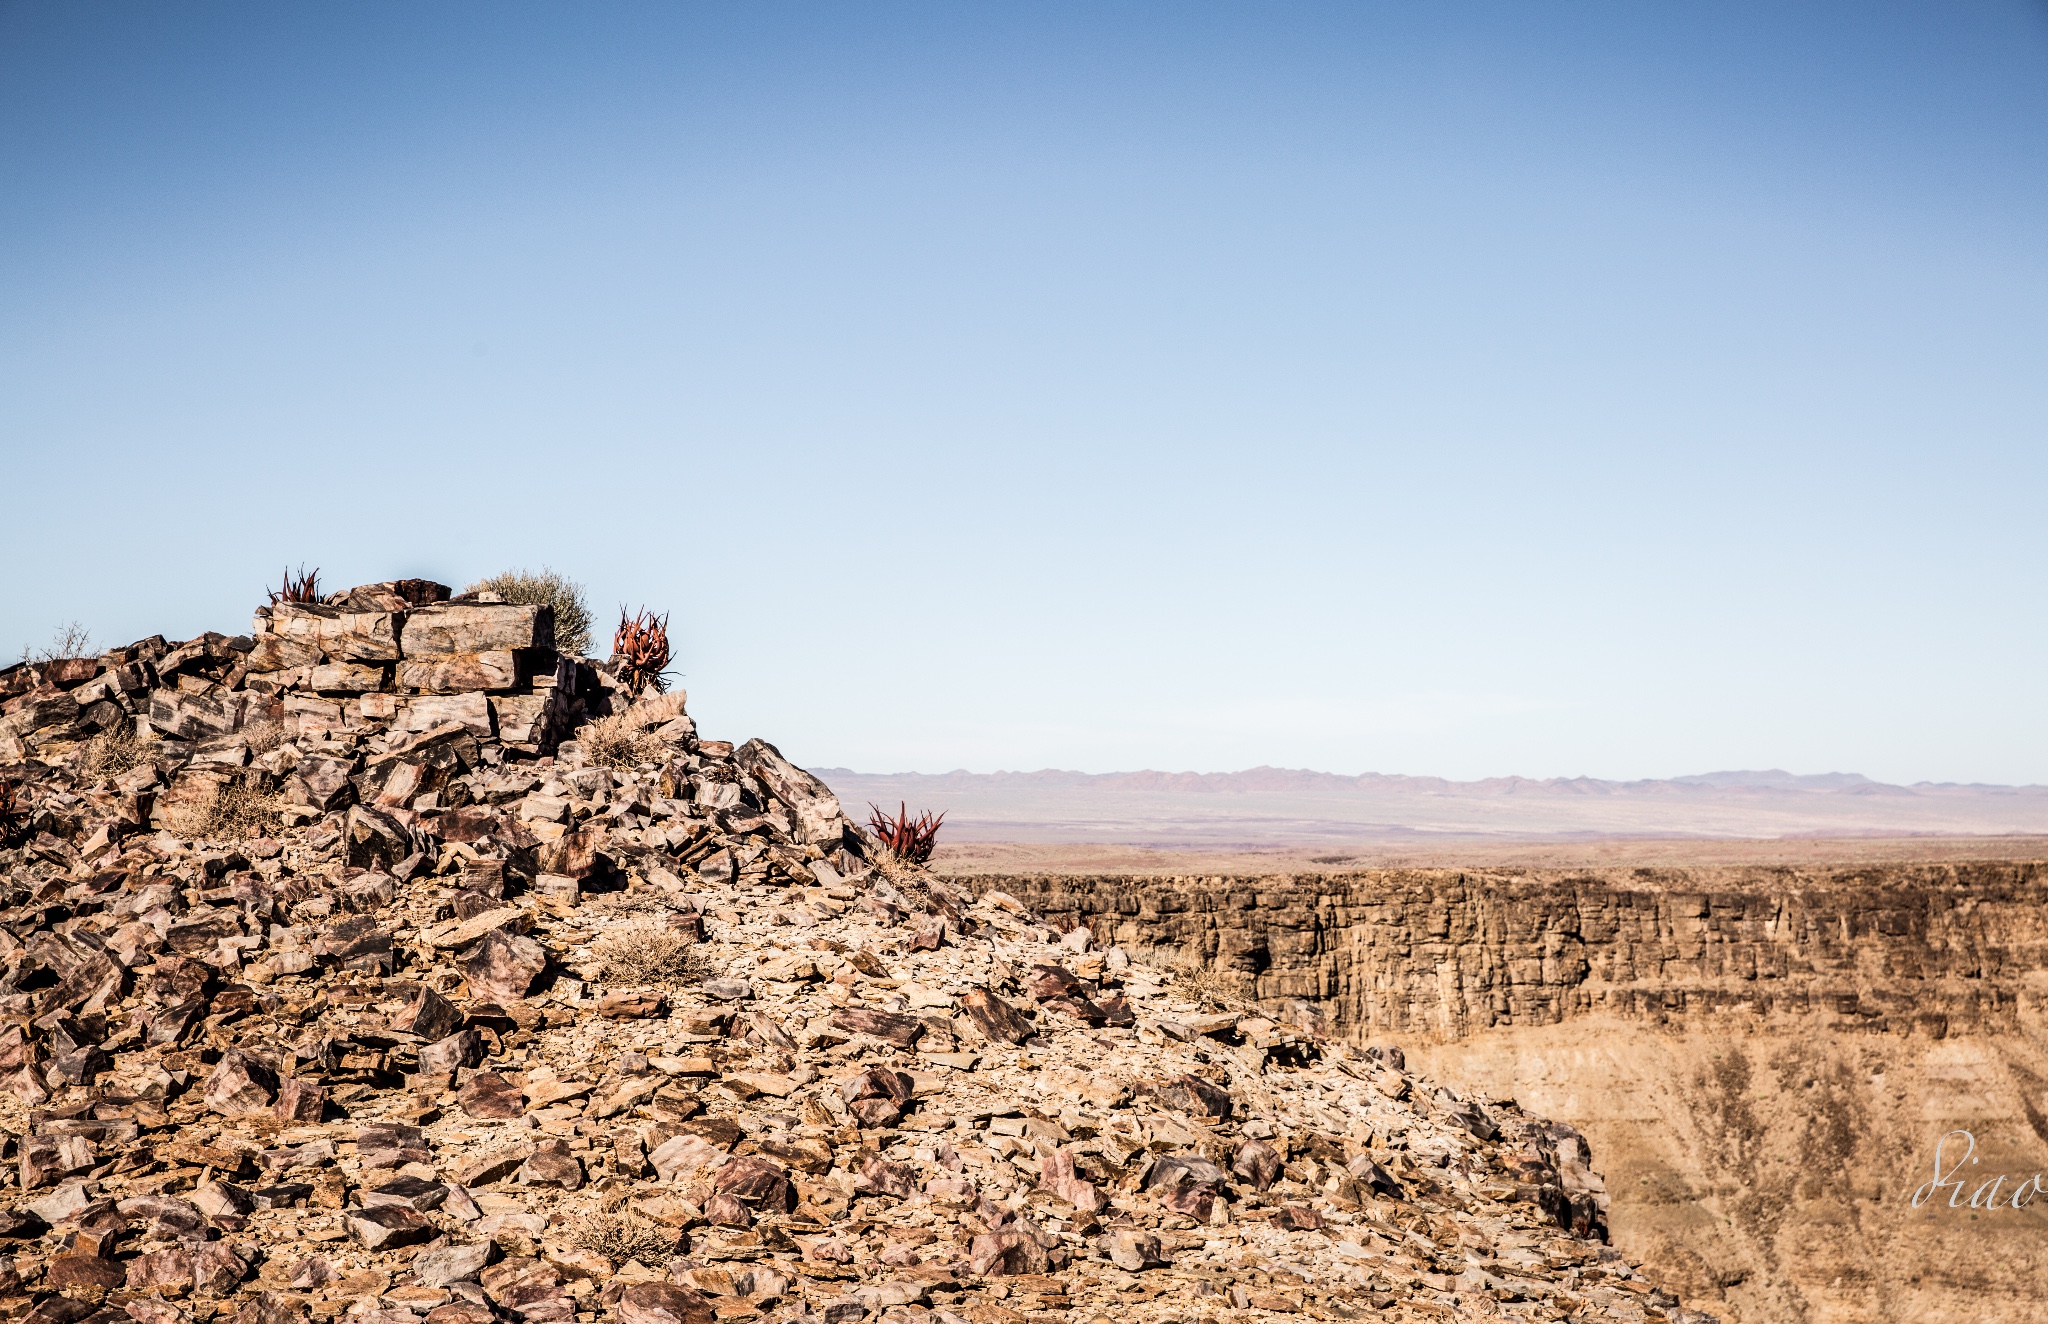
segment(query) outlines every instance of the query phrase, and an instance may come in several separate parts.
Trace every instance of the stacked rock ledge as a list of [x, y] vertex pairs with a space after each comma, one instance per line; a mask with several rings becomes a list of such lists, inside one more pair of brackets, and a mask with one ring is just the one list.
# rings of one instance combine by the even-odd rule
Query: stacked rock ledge
[[[1152, 970], [1080, 927], [1063, 932], [1008, 894], [883, 873], [827, 788], [766, 743], [700, 740], [680, 694], [631, 696], [603, 665], [556, 654], [548, 612], [400, 580], [258, 612], [252, 631], [0, 671], [0, 777], [14, 790], [0, 877], [0, 1316], [42, 1324], [270, 1324], [347, 1316], [372, 1324], [710, 1324], [710, 1320], [1010, 1324], [1021, 1321], [1444, 1318], [1704, 1320], [1646, 1282], [1605, 1243], [1605, 1194], [1578, 1133], [1420, 1077], [1391, 1049], [1359, 1050]], [[192, 839], [169, 829], [229, 785], [284, 800], [274, 826], [254, 840]], [[597, 767], [578, 736], [600, 716], [640, 735], [638, 764]], [[94, 735], [139, 732], [142, 762], [96, 772]]]

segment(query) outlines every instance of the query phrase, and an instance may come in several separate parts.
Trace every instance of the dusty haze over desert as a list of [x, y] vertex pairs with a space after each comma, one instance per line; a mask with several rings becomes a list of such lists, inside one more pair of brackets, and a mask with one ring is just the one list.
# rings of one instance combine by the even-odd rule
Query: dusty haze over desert
[[1703, 841], [1797, 838], [2006, 837], [2048, 833], [2048, 787], [1959, 784], [1886, 785], [1855, 774], [1796, 775], [1780, 771], [1730, 771], [1661, 780], [1537, 779], [1506, 777], [1476, 781], [1375, 774], [1347, 776], [1302, 770], [1262, 767], [1222, 774], [1140, 772], [1095, 774], [1067, 771], [864, 774], [838, 768], [813, 769], [845, 802], [945, 812], [948, 842], [1087, 843], [1189, 848], [1342, 848], [1402, 844], [1478, 845], [1506, 841], [1591, 841], [1607, 838], [1695, 838]]

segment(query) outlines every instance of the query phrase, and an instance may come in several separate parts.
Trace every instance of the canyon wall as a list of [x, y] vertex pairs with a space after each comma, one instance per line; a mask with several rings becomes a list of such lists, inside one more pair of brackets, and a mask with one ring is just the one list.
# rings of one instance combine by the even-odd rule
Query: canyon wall
[[[2000, 1208], [1971, 1210], [1967, 1200], [1998, 1175], [2048, 1174], [2047, 863], [2015, 862], [1861, 867], [1515, 871], [1404, 870], [1249, 878], [973, 877], [964, 886], [1000, 889], [1155, 964], [1195, 964], [1236, 994], [1360, 1042], [1394, 1042], [1441, 1081], [1574, 1123], [1589, 1135], [1613, 1196], [1614, 1240], [1688, 1299], [1738, 1322], [2048, 1318], [2048, 1200], [2011, 1209], [2012, 1181], [1997, 1187]], [[1915, 1209], [1914, 1191], [1933, 1177], [1938, 1138], [1958, 1129], [1974, 1136], [1960, 1200], [1946, 1187]]]

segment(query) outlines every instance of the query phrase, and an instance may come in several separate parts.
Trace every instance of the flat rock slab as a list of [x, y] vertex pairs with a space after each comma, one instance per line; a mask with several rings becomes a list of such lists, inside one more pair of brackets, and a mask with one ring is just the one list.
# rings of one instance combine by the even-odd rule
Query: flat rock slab
[[479, 1072], [461, 1087], [458, 1093], [458, 1104], [468, 1115], [481, 1119], [507, 1119], [519, 1117], [526, 1112], [526, 1100], [520, 1089], [504, 1076], [494, 1072]]

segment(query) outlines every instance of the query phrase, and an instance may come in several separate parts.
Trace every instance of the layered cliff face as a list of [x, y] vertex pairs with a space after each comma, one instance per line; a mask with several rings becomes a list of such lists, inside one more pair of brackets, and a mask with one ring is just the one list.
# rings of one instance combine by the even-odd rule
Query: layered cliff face
[[[1688, 1297], [1735, 1320], [2036, 1319], [2048, 1316], [2048, 1201], [2011, 1209], [2012, 1180], [1998, 1187], [1999, 1209], [1969, 1209], [1970, 1196], [1995, 1177], [2048, 1173], [2048, 1033], [2041, 994], [2048, 988], [2048, 865], [2030, 862], [1856, 868], [1509, 872], [1397, 871], [1257, 878], [974, 878], [1163, 964], [1198, 962], [1226, 986], [1269, 1007], [1320, 1016], [1335, 1033], [1359, 1042], [1395, 1041], [1439, 1078], [1506, 1098], [1584, 1129], [1608, 1178], [1615, 1242]], [[1957, 1129], [1975, 1138], [1960, 1199], [1949, 1186], [1915, 1209], [1910, 1197], [1934, 1176], [1936, 1141]]]

